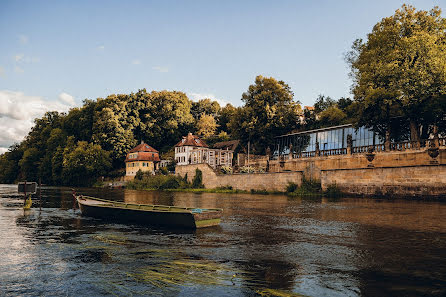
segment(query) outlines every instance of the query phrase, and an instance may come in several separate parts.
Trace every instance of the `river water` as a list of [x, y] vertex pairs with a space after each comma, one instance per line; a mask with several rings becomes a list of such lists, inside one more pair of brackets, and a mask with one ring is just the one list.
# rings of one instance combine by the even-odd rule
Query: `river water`
[[151, 192], [117, 189], [78, 189], [78, 193], [127, 202], [224, 209], [221, 226], [189, 232], [168, 230], [138, 225], [113, 223], [81, 216], [74, 204], [69, 188], [43, 188], [41, 209], [36, 195], [31, 211], [22, 210], [23, 198], [17, 194], [17, 185], [0, 185], [0, 296], [279, 296], [446, 296], [446, 204], [439, 202], [349, 198], [332, 200], [315, 198], [309, 199], [290, 198], [280, 195], [269, 195]]

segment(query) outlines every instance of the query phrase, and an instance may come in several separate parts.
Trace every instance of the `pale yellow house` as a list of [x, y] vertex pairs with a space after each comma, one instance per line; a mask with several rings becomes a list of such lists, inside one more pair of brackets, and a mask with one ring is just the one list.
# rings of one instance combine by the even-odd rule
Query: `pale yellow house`
[[133, 180], [139, 169], [143, 172], [149, 172], [154, 173], [155, 170], [158, 169], [158, 165], [160, 161], [159, 152], [147, 144], [143, 142], [137, 146], [129, 151], [125, 160], [126, 167], [126, 171], [125, 180]]

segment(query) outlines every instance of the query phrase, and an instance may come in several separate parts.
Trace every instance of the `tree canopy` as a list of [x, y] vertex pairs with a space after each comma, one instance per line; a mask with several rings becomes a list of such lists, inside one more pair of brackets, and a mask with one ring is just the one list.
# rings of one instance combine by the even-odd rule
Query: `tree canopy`
[[397, 122], [410, 127], [411, 140], [419, 140], [420, 125], [427, 127], [436, 123], [444, 118], [445, 109], [430, 108], [437, 105], [446, 92], [446, 20], [441, 17], [441, 11], [437, 6], [429, 11], [417, 11], [413, 6], [403, 5], [394, 15], [384, 18], [374, 26], [372, 32], [368, 34], [366, 41], [356, 40], [346, 58], [351, 67], [351, 75], [353, 79], [353, 94], [358, 107], [356, 121], [357, 126], [365, 126], [382, 133]]

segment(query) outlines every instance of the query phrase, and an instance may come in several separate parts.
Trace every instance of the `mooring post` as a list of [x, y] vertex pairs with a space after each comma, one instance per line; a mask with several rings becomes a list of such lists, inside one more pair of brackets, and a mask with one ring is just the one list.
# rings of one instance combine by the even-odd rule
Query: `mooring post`
[[25, 179], [24, 186], [24, 207], [26, 204], [26, 181]]
[[39, 210], [41, 211], [42, 202], [41, 201], [41, 179], [39, 176]]

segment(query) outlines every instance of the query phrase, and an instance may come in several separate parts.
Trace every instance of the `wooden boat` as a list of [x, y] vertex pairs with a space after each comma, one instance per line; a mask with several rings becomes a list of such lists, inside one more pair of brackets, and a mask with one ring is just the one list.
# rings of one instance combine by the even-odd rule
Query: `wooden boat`
[[79, 195], [75, 197], [81, 211], [83, 215], [117, 221], [127, 221], [153, 225], [166, 226], [180, 228], [201, 228], [219, 225], [222, 213], [222, 209], [209, 209], [189, 208], [161, 205], [153, 205], [126, 203]]

